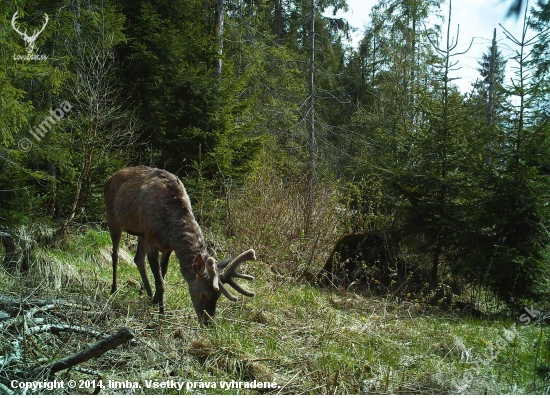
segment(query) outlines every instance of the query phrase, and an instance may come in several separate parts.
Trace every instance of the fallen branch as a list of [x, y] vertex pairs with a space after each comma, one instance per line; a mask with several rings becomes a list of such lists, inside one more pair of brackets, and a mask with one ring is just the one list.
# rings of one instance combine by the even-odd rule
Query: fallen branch
[[94, 358], [98, 358], [104, 353], [117, 347], [131, 340], [135, 337], [134, 333], [127, 328], [122, 328], [114, 334], [107, 337], [76, 354], [67, 357], [48, 365], [37, 367], [32, 370], [32, 374], [45, 374], [46, 376], [50, 376], [62, 370], [70, 368]]
[[9, 318], [5, 320], [0, 322], [0, 330], [6, 329], [12, 325], [17, 319], [18, 318]]
[[[69, 330], [70, 331], [91, 335], [95, 337], [98, 337], [102, 335], [102, 333], [89, 328], [75, 325], [61, 324], [47, 324], [45, 325], [40, 325], [28, 328], [24, 331], [26, 335], [32, 335], [41, 333], [46, 332], [57, 332]], [[19, 339], [21, 340], [24, 338], [20, 335]]]
[[55, 299], [45, 300], [47, 299], [27, 299], [11, 296], [7, 296], [0, 293], [0, 304], [4, 306], [9, 306], [18, 308], [22, 306], [25, 307], [29, 307], [34, 306], [43, 307], [47, 305], [53, 304], [74, 305], [74, 303], [69, 303], [65, 300]]
[[25, 315], [26, 320], [28, 321], [32, 320], [32, 319], [36, 313], [44, 311], [47, 311], [56, 307], [56, 304], [49, 304], [44, 306], [38, 307], [36, 307], [28, 311]]
[[14, 395], [14, 392], [6, 386], [4, 384], [0, 383], [0, 393], [4, 394], [5, 395]]
[[14, 317], [11, 317], [5, 320], [0, 322], [0, 330], [10, 327], [14, 324], [19, 325], [25, 322], [31, 322], [35, 324], [43, 323], [44, 320], [41, 318], [34, 319], [34, 317], [38, 312], [47, 311], [56, 307], [58, 304], [49, 304], [40, 307], [36, 307], [28, 311], [22, 316], [18, 315]]
[[97, 371], [92, 369], [84, 368], [77, 366], [72, 369], [81, 373], [88, 374], [93, 376], [102, 377], [102, 375], [101, 373]]
[[16, 338], [11, 341], [10, 343], [12, 347], [9, 355], [5, 357], [0, 356], [0, 368], [11, 365], [12, 363], [21, 362], [21, 344], [27, 335], [28, 336], [46, 332], [56, 332], [69, 330], [75, 332], [86, 334], [89, 334], [95, 337], [99, 337], [103, 334], [101, 333], [85, 327], [63, 324], [55, 325], [47, 324], [45, 325], [41, 325], [28, 328]]

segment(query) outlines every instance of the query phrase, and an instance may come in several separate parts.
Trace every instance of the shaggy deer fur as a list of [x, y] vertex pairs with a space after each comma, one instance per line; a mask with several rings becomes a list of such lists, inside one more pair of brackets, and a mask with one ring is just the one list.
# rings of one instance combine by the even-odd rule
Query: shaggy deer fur
[[[214, 315], [217, 301], [222, 293], [232, 301], [237, 301], [236, 297], [228, 292], [224, 284], [229, 284], [241, 294], [252, 297], [254, 293], [243, 288], [235, 282], [234, 277], [251, 280], [252, 276], [240, 274], [237, 269], [242, 262], [255, 259], [255, 253], [252, 248], [238, 256], [224, 272], [220, 273], [231, 261], [231, 257], [215, 265], [215, 258], [209, 257], [202, 232], [192, 213], [191, 202], [181, 181], [168, 171], [143, 166], [126, 168], [117, 172], [105, 183], [104, 190], [108, 223], [113, 245], [112, 257], [113, 267], [113, 279], [111, 295], [117, 290], [117, 275], [118, 251], [122, 230], [138, 237], [137, 253], [134, 259], [142, 278], [144, 288], [154, 304], [158, 303], [160, 314], [164, 313], [164, 303], [163, 299], [165, 288], [164, 278], [166, 274], [170, 255], [173, 250], [179, 260], [182, 276], [187, 281], [194, 308], [201, 323], [208, 323]], [[153, 297], [145, 267], [145, 258], [146, 254], [155, 280], [155, 294]], [[160, 264], [158, 258], [159, 250], [162, 254]]]

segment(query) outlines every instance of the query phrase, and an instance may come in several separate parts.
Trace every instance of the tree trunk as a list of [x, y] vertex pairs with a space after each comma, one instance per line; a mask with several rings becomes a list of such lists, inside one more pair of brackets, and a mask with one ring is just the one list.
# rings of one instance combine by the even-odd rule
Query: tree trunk
[[224, 0], [216, 0], [215, 17], [215, 33], [216, 41], [217, 57], [215, 61], [215, 74], [218, 79], [218, 84], [222, 83], [221, 82], [222, 70], [222, 60], [224, 40], [223, 41], [224, 27]]
[[275, 36], [275, 41], [279, 46], [281, 43], [281, 39], [282, 17], [282, 0], [274, 0], [274, 17], [273, 32]]
[[310, 13], [311, 17], [310, 40], [310, 66], [308, 82], [309, 109], [308, 126], [308, 135], [309, 159], [307, 167], [307, 182], [308, 186], [306, 210], [304, 226], [304, 233], [306, 237], [309, 232], [309, 227], [313, 210], [313, 192], [314, 184], [315, 162], [315, 154], [316, 150], [315, 139], [315, 112], [314, 83], [315, 61], [315, 0], [311, 0], [311, 9]]
[[313, 189], [313, 185], [315, 166], [315, 154], [316, 150], [315, 145], [315, 111], [314, 84], [315, 62], [315, 0], [311, 0], [311, 19], [310, 42], [310, 66], [308, 84], [308, 93], [310, 105], [309, 110], [308, 126], [309, 130], [309, 154], [308, 177], [308, 184], [311, 195]]

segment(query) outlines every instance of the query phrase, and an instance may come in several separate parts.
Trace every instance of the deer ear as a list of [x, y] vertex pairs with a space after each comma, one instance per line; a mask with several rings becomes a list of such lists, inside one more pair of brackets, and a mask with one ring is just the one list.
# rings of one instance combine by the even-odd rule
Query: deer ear
[[193, 264], [193, 268], [195, 272], [198, 276], [202, 277], [204, 273], [206, 265], [203, 259], [201, 254], [197, 254], [197, 255], [194, 260]]

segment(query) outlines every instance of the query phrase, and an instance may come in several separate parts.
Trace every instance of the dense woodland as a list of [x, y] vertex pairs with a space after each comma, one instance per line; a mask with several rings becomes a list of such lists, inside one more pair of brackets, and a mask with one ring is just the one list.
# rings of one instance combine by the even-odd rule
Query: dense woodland
[[[455, 25], [446, 23], [454, 5], [438, 0], [380, 0], [372, 10], [358, 48], [349, 46], [350, 25], [330, 12], [347, 8], [345, 0], [320, 0], [312, 7], [311, 0], [169, 0], [26, 0], [0, 3], [0, 224], [5, 236], [30, 235], [29, 245], [54, 245], [85, 227], [104, 226], [103, 182], [125, 165], [145, 164], [168, 170], [182, 178], [192, 200], [197, 219], [214, 244], [234, 239], [263, 253], [265, 261], [279, 262], [280, 271], [304, 278], [318, 273], [339, 236], [348, 233], [390, 236], [383, 245], [400, 258], [391, 264], [378, 258], [363, 266], [410, 274], [397, 289], [391, 276], [383, 292], [443, 297], [448, 290], [477, 306], [482, 301], [513, 310], [548, 296], [548, 245], [550, 241], [550, 126], [548, 122], [550, 91], [550, 9], [544, 0], [527, 4], [523, 36], [515, 37], [497, 27], [498, 35], [516, 54], [505, 60], [495, 38], [479, 62], [479, 77], [469, 92], [461, 92], [449, 74], [456, 66]], [[50, 21], [37, 39], [34, 53], [48, 59], [25, 61], [13, 56], [27, 54], [23, 40], [10, 24], [18, 10], [18, 26], [31, 32], [43, 24], [45, 12]], [[370, 286], [374, 280], [367, 269], [363, 285]], [[512, 67], [513, 75], [505, 77], [505, 64]]]

